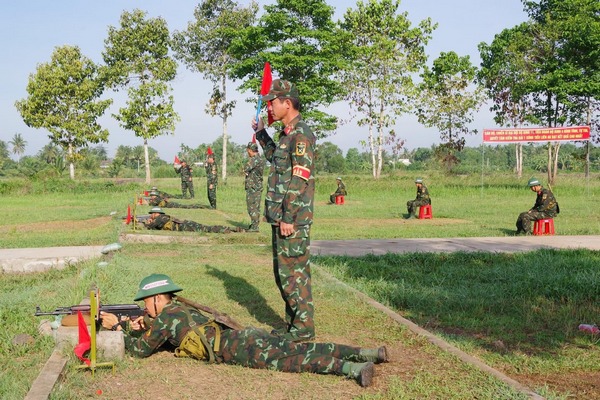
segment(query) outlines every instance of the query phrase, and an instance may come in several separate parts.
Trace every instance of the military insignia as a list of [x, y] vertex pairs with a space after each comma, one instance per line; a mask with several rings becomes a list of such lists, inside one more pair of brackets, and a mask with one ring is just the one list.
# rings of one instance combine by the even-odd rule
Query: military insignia
[[281, 144], [280, 147], [282, 149], [286, 149], [287, 147], [287, 145], [285, 144]]
[[149, 329], [145, 332], [145, 336], [149, 337], [151, 334], [151, 328]]
[[306, 143], [304, 142], [298, 142], [296, 145], [296, 155], [299, 156], [304, 156], [306, 149]]

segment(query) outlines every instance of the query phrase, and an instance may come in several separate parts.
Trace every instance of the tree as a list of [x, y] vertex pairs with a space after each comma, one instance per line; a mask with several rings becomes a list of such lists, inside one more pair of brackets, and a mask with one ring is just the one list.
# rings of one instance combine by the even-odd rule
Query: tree
[[318, 144], [315, 154], [315, 167], [317, 172], [336, 173], [344, 173], [345, 161], [342, 150], [336, 145], [328, 141]]
[[[358, 121], [358, 126], [368, 126], [368, 144], [371, 154], [373, 178], [379, 178], [382, 170], [384, 146], [392, 141], [402, 147], [403, 141], [398, 139], [393, 132], [386, 132], [387, 128], [394, 125], [397, 117], [410, 110], [416, 94], [412, 76], [423, 68], [427, 59], [424, 48], [430, 39], [432, 32], [435, 28], [430, 19], [423, 20], [417, 27], [411, 27], [407, 13], [398, 13], [400, 2], [396, 0], [369, 0], [366, 4], [359, 0], [356, 10], [348, 9], [340, 26], [347, 33], [345, 46], [350, 55], [349, 66], [341, 72], [341, 80], [347, 92], [345, 98], [361, 117]], [[393, 136], [389, 141], [386, 135]]]
[[120, 108], [119, 113], [114, 116], [125, 129], [132, 130], [136, 136], [143, 138], [146, 184], [151, 182], [150, 163], [148, 152], [148, 140], [164, 134], [172, 134], [179, 117], [173, 107], [174, 100], [168, 83], [175, 78], [177, 64], [168, 54], [170, 47], [170, 36], [166, 21], [161, 18], [146, 18], [146, 13], [138, 9], [132, 12], [124, 12], [121, 16], [119, 28], [109, 26], [108, 37], [105, 41], [105, 49], [103, 57], [107, 67], [105, 71], [108, 81], [117, 90], [127, 87], [128, 97], [126, 107]]
[[300, 94], [302, 115], [319, 138], [325, 137], [337, 128], [338, 118], [319, 109], [341, 99], [344, 89], [336, 75], [344, 63], [344, 50], [341, 39], [341, 33], [332, 20], [334, 9], [323, 0], [276, 0], [275, 4], [264, 6], [265, 11], [256, 25], [239, 32], [240, 36], [231, 48], [241, 61], [236, 67], [234, 76], [245, 80], [240, 87], [241, 90], [251, 90], [253, 94], [258, 94], [265, 61], [270, 61], [275, 77], [292, 81], [298, 88]]
[[102, 94], [104, 87], [97, 66], [89, 59], [83, 56], [78, 47], [65, 46], [54, 49], [50, 62], [38, 66], [35, 74], [30, 75], [27, 87], [28, 97], [14, 104], [29, 127], [46, 129], [51, 132], [50, 138], [54, 144], [61, 146], [66, 152], [68, 157], [71, 180], [75, 177], [74, 161], [77, 159], [78, 151], [92, 143], [106, 142], [108, 137], [108, 130], [102, 129], [97, 120], [111, 104], [112, 100], [97, 100]]
[[12, 147], [12, 153], [17, 155], [20, 156], [25, 152], [26, 144], [27, 146], [27, 141], [25, 141], [20, 133], [16, 133], [13, 137], [13, 138], [9, 143]]
[[467, 125], [473, 122], [473, 114], [482, 103], [484, 98], [482, 89], [479, 85], [471, 89], [476, 75], [476, 69], [471, 63], [468, 56], [460, 57], [454, 52], [442, 52], [438, 58], [434, 60], [432, 70], [427, 67], [422, 75], [423, 81], [420, 85], [421, 99], [417, 114], [419, 122], [428, 127], [435, 127], [439, 130], [442, 143], [438, 148], [438, 156], [449, 171], [458, 160], [455, 153], [461, 151], [465, 143], [465, 135], [478, 132]]
[[226, 181], [227, 173], [227, 143], [228, 139], [227, 122], [235, 105], [235, 101], [228, 101], [227, 90], [227, 80], [235, 77], [232, 72], [235, 65], [239, 61], [231, 50], [232, 44], [240, 35], [240, 31], [250, 26], [254, 23], [258, 7], [254, 1], [246, 8], [242, 8], [232, 0], [204, 0], [196, 8], [194, 12], [195, 20], [189, 23], [186, 31], [175, 32], [173, 36], [175, 55], [180, 60], [192, 71], [201, 73], [213, 83], [212, 91], [206, 107], [207, 113], [212, 116], [219, 116], [222, 120], [222, 136], [223, 140], [221, 176]]

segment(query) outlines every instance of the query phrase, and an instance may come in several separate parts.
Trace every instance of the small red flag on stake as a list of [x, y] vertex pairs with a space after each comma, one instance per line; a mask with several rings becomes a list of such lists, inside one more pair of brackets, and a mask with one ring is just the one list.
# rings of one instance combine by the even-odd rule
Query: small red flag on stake
[[78, 311], [78, 325], [79, 341], [74, 350], [75, 355], [89, 366], [91, 363], [91, 361], [83, 356], [86, 351], [90, 350], [91, 346], [91, 340], [90, 335], [88, 331], [86, 323], [81, 312], [82, 311]]
[[132, 219], [131, 209], [130, 205], [128, 205], [127, 209], [127, 213], [126, 224], [129, 225]]

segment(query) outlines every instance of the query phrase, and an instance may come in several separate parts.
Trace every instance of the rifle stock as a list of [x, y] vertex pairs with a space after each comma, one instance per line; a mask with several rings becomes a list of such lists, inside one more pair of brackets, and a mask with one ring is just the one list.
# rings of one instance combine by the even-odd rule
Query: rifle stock
[[225, 326], [234, 330], [241, 330], [245, 328], [242, 325], [226, 314], [221, 313], [218, 311], [212, 308], [182, 297], [177, 295], [176, 298], [179, 302], [205, 312], [213, 315], [215, 321]]

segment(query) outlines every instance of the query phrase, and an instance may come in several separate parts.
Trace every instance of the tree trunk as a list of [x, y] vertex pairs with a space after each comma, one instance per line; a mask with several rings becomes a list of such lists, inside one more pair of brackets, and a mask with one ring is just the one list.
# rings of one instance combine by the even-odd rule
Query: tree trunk
[[371, 123], [369, 126], [369, 135], [368, 137], [371, 155], [372, 169], [372, 174], [375, 179], [377, 179], [377, 173], [376, 175], [377, 168], [375, 151], [375, 147], [373, 133], [373, 126]]
[[223, 138], [222, 161], [222, 179], [225, 183], [227, 176], [227, 145], [228, 141], [227, 128], [227, 124], [228, 114], [226, 104], [227, 97], [226, 94], [226, 76], [223, 74], [221, 83], [223, 96], [222, 98], [223, 102], [222, 118], [223, 120]]
[[146, 184], [150, 184], [151, 182], [151, 175], [149, 159], [148, 144], [147, 139], [144, 139], [144, 143], [143, 145], [144, 149], [145, 167], [145, 180]]
[[[586, 144], [585, 166], [585, 177], [589, 179], [590, 173], [590, 154], [591, 148], [590, 144], [590, 140], [589, 138]], [[591, 101], [588, 97], [587, 118], [586, 122], [587, 126], [591, 126], [592, 106]]]
[[556, 180], [558, 168], [558, 161], [560, 146], [561, 146], [560, 142], [556, 142], [553, 146], [554, 150], [553, 168], [552, 183], [553, 185]]
[[68, 150], [69, 160], [69, 169], [70, 179], [74, 180], [75, 178], [75, 168], [73, 160], [73, 148], [72, 144], [69, 144]]
[[522, 165], [523, 161], [522, 150], [522, 143], [517, 143], [516, 146], [516, 173], [518, 178], [522, 178], [522, 169], [523, 171]]

